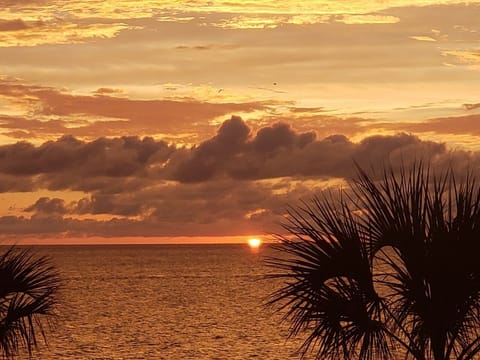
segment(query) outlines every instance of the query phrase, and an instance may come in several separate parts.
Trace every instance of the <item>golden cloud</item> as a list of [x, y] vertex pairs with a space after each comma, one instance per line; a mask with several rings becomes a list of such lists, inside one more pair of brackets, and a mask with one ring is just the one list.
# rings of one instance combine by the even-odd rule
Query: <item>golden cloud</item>
[[25, 26], [14, 29], [2, 31], [0, 25], [0, 47], [25, 46], [35, 46], [45, 44], [55, 44], [80, 43], [97, 38], [110, 38], [115, 37], [121, 30], [137, 28], [123, 23], [101, 24], [94, 24], [82, 25], [60, 21], [46, 22], [38, 21], [29, 23], [19, 20], [16, 22], [7, 22], [10, 24], [24, 24]]
[[[339, 21], [349, 24], [394, 23], [398, 21], [396, 17], [380, 14], [384, 10], [394, 7], [411, 6], [424, 6], [438, 4], [437, 0], [412, 1], [414, 0], [376, 1], [353, 0], [338, 2], [323, 0], [304, 0], [293, 2], [270, 0], [261, 1], [225, 0], [203, 0], [194, 2], [183, 0], [147, 0], [143, 1], [121, 0], [111, 1], [97, 0], [79, 1], [55, 0], [47, 2], [40, 0], [17, 3], [5, 0], [0, 0], [0, 32], [2, 27], [1, 21], [8, 22], [17, 30], [1, 36], [0, 43], [8, 44], [2, 46], [32, 46], [47, 43], [66, 43], [83, 41], [97, 37], [114, 37], [120, 30], [135, 28], [126, 25], [122, 22], [109, 24], [109, 21], [140, 19], [154, 19], [161, 21], [184, 22], [213, 13], [222, 15], [219, 20], [208, 25], [226, 28], [271, 28], [283, 24], [305, 24], [322, 23], [328, 20], [330, 16], [340, 16]], [[464, 2], [456, 0], [442, 1], [442, 4], [459, 4]], [[39, 21], [48, 25], [41, 27], [30, 27], [30, 23], [38, 23]], [[88, 21], [92, 24], [84, 25], [83, 21]], [[27, 27], [23, 28], [24, 23]]]
[[480, 62], [480, 51], [476, 50], [447, 50], [449, 51], [444, 51], [442, 54], [446, 56], [450, 56], [454, 57], [457, 61], [459, 63], [465, 65], [478, 65]]
[[429, 36], [410, 36], [411, 39], [419, 41], [434, 42], [438, 41], [437, 40]]
[[355, 14], [351, 15], [345, 15], [340, 19], [336, 19], [337, 22], [341, 22], [347, 24], [392, 24], [397, 23], [400, 21], [397, 17], [379, 14]]

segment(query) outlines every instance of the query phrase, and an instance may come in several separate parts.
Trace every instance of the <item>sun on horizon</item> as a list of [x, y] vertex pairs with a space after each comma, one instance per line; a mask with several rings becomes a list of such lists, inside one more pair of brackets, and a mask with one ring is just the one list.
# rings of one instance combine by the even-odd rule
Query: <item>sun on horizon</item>
[[251, 248], [256, 249], [260, 247], [262, 243], [261, 239], [257, 238], [249, 238], [248, 240], [248, 244]]

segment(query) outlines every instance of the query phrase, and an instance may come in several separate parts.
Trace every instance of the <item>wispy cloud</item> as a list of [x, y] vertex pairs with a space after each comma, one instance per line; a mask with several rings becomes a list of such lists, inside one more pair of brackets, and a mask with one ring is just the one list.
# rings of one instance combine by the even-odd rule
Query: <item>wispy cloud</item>
[[5, 79], [0, 82], [0, 98], [10, 103], [11, 107], [18, 109], [12, 114], [0, 114], [0, 125], [6, 136], [29, 138], [45, 138], [67, 134], [85, 137], [96, 137], [100, 133], [106, 136], [116, 136], [134, 133], [146, 135], [169, 136], [176, 137], [183, 133], [191, 133], [193, 128], [201, 128], [209, 127], [208, 123], [216, 118], [230, 114], [269, 109], [269, 102], [217, 103], [186, 98], [180, 98], [176, 100], [139, 100], [117, 95], [119, 90], [104, 88], [96, 91], [95, 95], [76, 95], [57, 88], [24, 84], [17, 80]]
[[116, 36], [120, 31], [129, 29], [131, 30], [139, 27], [126, 25], [125, 23], [106, 23], [82, 24], [67, 22], [59, 19], [30, 21], [28, 22], [19, 19], [0, 21], [0, 47], [34, 46], [46, 44], [63, 44], [82, 43], [89, 40], [111, 38]]

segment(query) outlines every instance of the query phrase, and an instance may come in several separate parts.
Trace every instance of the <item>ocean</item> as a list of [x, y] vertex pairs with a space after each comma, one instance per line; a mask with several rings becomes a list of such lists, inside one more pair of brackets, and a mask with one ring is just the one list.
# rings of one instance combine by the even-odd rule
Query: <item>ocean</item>
[[134, 245], [100, 246], [43, 246], [34, 248], [37, 253], [49, 255], [61, 274], [63, 285], [60, 294], [57, 323], [48, 333], [49, 346], [35, 352], [33, 360], [64, 359], [94, 360], [147, 359], [244, 359], [279, 360], [300, 358], [295, 352], [300, 344], [300, 339], [288, 340], [288, 324], [281, 322], [281, 315], [263, 306], [265, 297], [280, 286], [279, 280], [265, 279], [265, 275], [273, 270], [264, 264], [264, 257], [273, 253], [266, 244], [256, 251], [245, 245]]

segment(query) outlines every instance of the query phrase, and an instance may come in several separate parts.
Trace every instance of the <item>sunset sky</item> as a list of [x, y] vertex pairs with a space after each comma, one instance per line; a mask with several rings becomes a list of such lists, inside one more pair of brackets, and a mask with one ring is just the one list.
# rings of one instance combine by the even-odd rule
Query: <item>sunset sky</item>
[[319, 1], [252, 1], [244, 0], [210, 1], [0, 0], [0, 234], [3, 239], [62, 243], [240, 241], [250, 236], [277, 232], [287, 207], [325, 188], [336, 187], [353, 174], [352, 160], [367, 165], [391, 164], [425, 155], [438, 165], [467, 163], [477, 169], [480, 159], [480, 1]]

